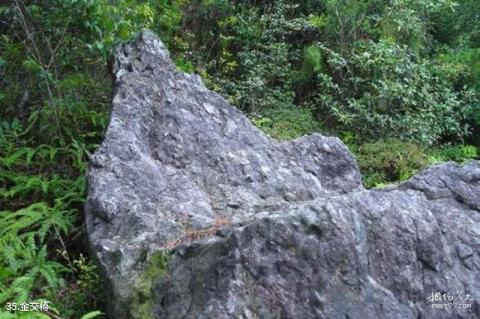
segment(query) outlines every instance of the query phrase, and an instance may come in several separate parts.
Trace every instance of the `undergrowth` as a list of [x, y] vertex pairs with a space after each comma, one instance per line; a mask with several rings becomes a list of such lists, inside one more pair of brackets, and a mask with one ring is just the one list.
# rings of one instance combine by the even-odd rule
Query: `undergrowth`
[[[79, 318], [86, 309], [94, 309], [102, 306], [102, 292], [98, 285], [100, 281], [94, 265], [86, 258], [85, 234], [81, 210], [85, 199], [86, 186], [85, 173], [88, 154], [96, 148], [96, 143], [89, 142], [78, 134], [74, 137], [66, 130], [61, 129], [62, 138], [52, 135], [44, 136], [36, 133], [48, 119], [42, 119], [38, 111], [26, 121], [16, 118], [0, 122], [0, 205], [0, 305], [19, 308], [26, 305], [29, 310], [35, 309], [35, 303], [48, 304], [48, 311], [7, 311], [6, 307], [0, 310], [0, 318]], [[69, 116], [79, 116], [78, 113], [67, 113], [58, 118], [63, 123], [67, 121]], [[102, 127], [99, 126], [97, 139], [101, 137]], [[46, 105], [41, 112], [46, 112]]]

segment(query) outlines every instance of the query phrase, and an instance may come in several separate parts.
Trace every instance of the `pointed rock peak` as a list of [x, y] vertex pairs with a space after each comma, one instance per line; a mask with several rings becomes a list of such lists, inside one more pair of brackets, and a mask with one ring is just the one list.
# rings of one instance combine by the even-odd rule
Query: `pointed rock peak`
[[143, 71], [164, 70], [173, 71], [175, 66], [164, 43], [150, 30], [144, 29], [129, 43], [119, 45], [113, 50], [112, 67], [112, 74], [115, 80], [120, 80], [124, 75], [138, 70]]

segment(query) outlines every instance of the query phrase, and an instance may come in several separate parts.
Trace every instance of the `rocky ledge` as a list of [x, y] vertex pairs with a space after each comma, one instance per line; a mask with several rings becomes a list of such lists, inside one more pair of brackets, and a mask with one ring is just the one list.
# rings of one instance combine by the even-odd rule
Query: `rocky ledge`
[[113, 107], [109, 126], [103, 143], [91, 159], [88, 176], [89, 188], [85, 210], [90, 245], [104, 273], [110, 296], [108, 310], [111, 318], [474, 318], [480, 318], [480, 163], [473, 161], [462, 166], [452, 163], [433, 166], [399, 186], [378, 190], [364, 190], [356, 160], [339, 139], [315, 134], [284, 142], [271, 139], [253, 126], [246, 117], [217, 94], [206, 89], [199, 76], [181, 73], [176, 70], [163, 43], [152, 32], [144, 31], [135, 40], [116, 49], [112, 63], [114, 82]]

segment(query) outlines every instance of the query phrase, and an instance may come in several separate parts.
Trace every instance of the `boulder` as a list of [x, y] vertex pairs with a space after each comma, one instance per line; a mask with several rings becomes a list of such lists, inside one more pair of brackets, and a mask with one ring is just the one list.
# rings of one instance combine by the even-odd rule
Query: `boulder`
[[480, 318], [480, 163], [473, 161], [462, 166], [452, 163], [433, 166], [401, 185], [380, 190], [364, 190], [355, 158], [338, 138], [315, 134], [290, 141], [277, 141], [258, 131], [241, 112], [230, 105], [219, 95], [206, 89], [198, 75], [181, 73], [176, 70], [163, 43], [152, 32], [144, 31], [134, 40], [115, 49], [111, 68], [114, 80], [113, 105], [109, 127], [102, 145], [91, 158], [88, 175], [88, 198], [85, 208], [88, 234], [91, 247], [106, 277], [110, 318], [471, 318]]

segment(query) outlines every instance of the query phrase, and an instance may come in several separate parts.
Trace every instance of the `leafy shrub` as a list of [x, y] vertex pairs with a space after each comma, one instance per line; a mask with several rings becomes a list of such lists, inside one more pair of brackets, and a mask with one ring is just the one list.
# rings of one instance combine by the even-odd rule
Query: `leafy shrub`
[[204, 13], [189, 16], [186, 21], [191, 50], [201, 51], [193, 59], [195, 67], [200, 69], [200, 73], [207, 76], [210, 87], [228, 96], [232, 103], [248, 113], [259, 114], [270, 108], [291, 109], [291, 104], [308, 107], [319, 125], [331, 133], [350, 131], [363, 140], [377, 140], [381, 138], [395, 138], [430, 145], [443, 141], [460, 142], [472, 133], [472, 128], [478, 127], [474, 118], [478, 112], [478, 92], [470, 90], [474, 85], [464, 88], [461, 84], [476, 83], [472, 74], [476, 74], [475, 49], [466, 49], [463, 54], [452, 53], [441, 61], [461, 61], [462, 72], [469, 75], [461, 81], [447, 70], [446, 62], [440, 68], [432, 57], [435, 34], [431, 32], [438, 16], [448, 15], [454, 3], [449, 0], [434, 2], [426, 0], [418, 1], [403, 0], [392, 2], [364, 1], [353, 4], [347, 1], [326, 1], [319, 3], [308, 1], [280, 1], [270, 4], [245, 5], [223, 1], [195, 2], [186, 4], [187, 12], [194, 9]]
[[434, 163], [449, 161], [453, 161], [461, 163], [472, 159], [478, 159], [480, 155], [480, 150], [476, 147], [472, 145], [455, 145], [453, 146], [444, 146], [429, 152], [430, 157], [429, 160]]
[[391, 138], [398, 137], [402, 139], [428, 144], [432, 144], [443, 138], [459, 139], [468, 134], [468, 128], [465, 123], [468, 108], [461, 96], [450, 88], [448, 84], [435, 76], [428, 62], [418, 62], [415, 56], [406, 48], [384, 41], [377, 42], [367, 41], [358, 45], [350, 55], [344, 56], [325, 47], [328, 64], [336, 76], [322, 73], [318, 74], [318, 92], [315, 98], [319, 114], [328, 120], [327, 124], [332, 127], [350, 131], [365, 139]]
[[252, 123], [274, 138], [283, 139], [292, 139], [304, 135], [320, 131], [319, 123], [316, 121], [310, 110], [293, 106], [290, 108], [273, 108], [263, 112], [262, 115], [255, 115], [251, 116]]
[[414, 144], [409, 143], [393, 139], [386, 139], [371, 143], [367, 143], [360, 146], [354, 150], [358, 162], [364, 179], [364, 183], [366, 187], [372, 187], [396, 181], [402, 181], [408, 179], [418, 170], [427, 166], [428, 162], [428, 158], [423, 149]]
[[[70, 275], [73, 279], [65, 283], [58, 291], [52, 291], [52, 300], [56, 300], [56, 304], [59, 312], [63, 317], [72, 318], [84, 313], [88, 309], [95, 309], [101, 307], [103, 302], [102, 297], [104, 295], [103, 288], [103, 281], [100, 276], [96, 265], [95, 265], [81, 254], [77, 258], [71, 261], [70, 270]], [[62, 255], [67, 259], [69, 258], [66, 251], [62, 251]], [[100, 312], [94, 312], [99, 316]]]

